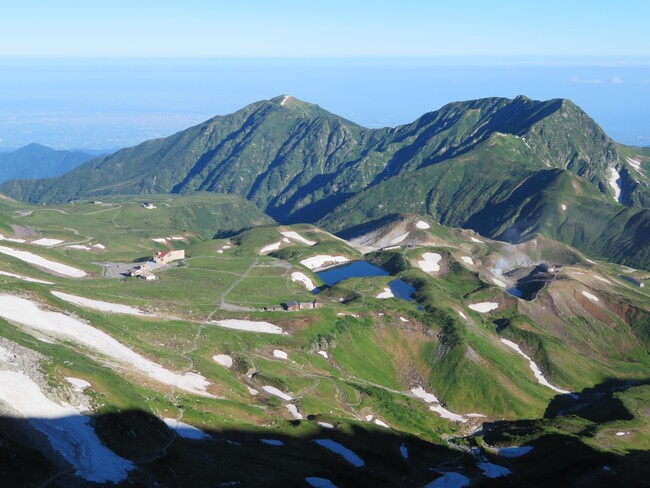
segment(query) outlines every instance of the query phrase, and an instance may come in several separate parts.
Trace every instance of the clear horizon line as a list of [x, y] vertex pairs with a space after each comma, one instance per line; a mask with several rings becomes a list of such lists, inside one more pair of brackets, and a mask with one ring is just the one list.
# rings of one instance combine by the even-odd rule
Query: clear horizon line
[[595, 55], [591, 54], [585, 55], [491, 55], [424, 55], [406, 56], [360, 55], [338, 56], [333, 55], [303, 56], [282, 55], [276, 56], [230, 55], [208, 56], [159, 56], [153, 55], [131, 56], [97, 56], [93, 55], [71, 56], [14, 56], [0, 55], [0, 62], [14, 62], [18, 63], [41, 62], [162, 62], [261, 62], [302, 62], [309, 63], [332, 62], [351, 62], [405, 64], [475, 65], [510, 65], [533, 66], [537, 65], [580, 66], [629, 66], [650, 65], [650, 56]]

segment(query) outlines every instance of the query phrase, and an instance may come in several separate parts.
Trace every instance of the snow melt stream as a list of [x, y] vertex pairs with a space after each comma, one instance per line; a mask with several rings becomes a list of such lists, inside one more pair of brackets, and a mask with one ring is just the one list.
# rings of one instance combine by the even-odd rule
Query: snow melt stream
[[529, 356], [525, 354], [517, 344], [513, 342], [503, 338], [501, 338], [500, 341], [517, 352], [520, 355], [527, 360], [532, 371], [539, 384], [547, 387], [561, 394], [570, 394], [571, 392], [561, 389], [550, 384], [544, 376], [542, 372], [533, 360]]

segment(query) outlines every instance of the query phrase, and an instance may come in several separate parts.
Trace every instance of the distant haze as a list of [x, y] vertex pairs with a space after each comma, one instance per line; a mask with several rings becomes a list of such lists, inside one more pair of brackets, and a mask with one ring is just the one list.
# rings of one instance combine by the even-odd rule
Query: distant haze
[[58, 149], [83, 148], [112, 148], [130, 146], [147, 139], [166, 136], [217, 115], [233, 112], [252, 102], [290, 93], [367, 127], [393, 126], [410, 122], [426, 112], [435, 110], [448, 102], [494, 96], [514, 97], [520, 94], [536, 99], [569, 98], [579, 105], [603, 127], [607, 134], [619, 142], [632, 145], [650, 145], [650, 59], [451, 58], [380, 59], [196, 59], [176, 60], [102, 59], [64, 60], [58, 59], [0, 60], [0, 148], [20, 147], [35, 141]]

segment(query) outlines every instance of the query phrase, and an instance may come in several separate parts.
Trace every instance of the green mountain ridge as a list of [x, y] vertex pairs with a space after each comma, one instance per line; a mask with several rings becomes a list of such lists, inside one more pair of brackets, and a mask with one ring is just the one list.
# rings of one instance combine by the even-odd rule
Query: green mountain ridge
[[[310, 104], [286, 95], [254, 103], [232, 114], [217, 117], [166, 138], [149, 141], [87, 163], [61, 177], [34, 181], [11, 181], [0, 186], [0, 190], [10, 196], [34, 203], [47, 203], [118, 194], [188, 193], [196, 191], [237, 194], [247, 199], [281, 223], [316, 222], [333, 232], [396, 212], [428, 214], [445, 225], [473, 228], [488, 236], [516, 240], [538, 231], [571, 244], [585, 252], [648, 269], [648, 240], [641, 231], [632, 233], [636, 238], [630, 242], [628, 228], [646, 229], [650, 220], [647, 209], [650, 198], [650, 184], [645, 172], [650, 156], [647, 150], [619, 146], [582, 110], [568, 100], [534, 101], [522, 96], [513, 99], [493, 98], [451, 103], [408, 124], [394, 128], [367, 129]], [[583, 239], [559, 227], [559, 201], [577, 198], [567, 186], [557, 198], [529, 204], [558, 171], [577, 176], [584, 191], [606, 214], [584, 224]], [[616, 225], [604, 235], [598, 230], [604, 221], [620, 214]], [[529, 198], [512, 198], [514, 190], [525, 181]], [[619, 174], [621, 194], [619, 199], [629, 210], [616, 201], [613, 177]], [[511, 217], [494, 219], [489, 216], [498, 211]], [[626, 257], [621, 257], [619, 242], [625, 242]], [[589, 238], [602, 239], [606, 244], [589, 244]], [[584, 207], [589, 200], [583, 199], [578, 207]]]
[[6, 181], [18, 178], [42, 178], [62, 175], [87, 161], [94, 158], [92, 154], [80, 151], [55, 150], [43, 145], [33, 143], [24, 147], [5, 153], [0, 154], [0, 182]]

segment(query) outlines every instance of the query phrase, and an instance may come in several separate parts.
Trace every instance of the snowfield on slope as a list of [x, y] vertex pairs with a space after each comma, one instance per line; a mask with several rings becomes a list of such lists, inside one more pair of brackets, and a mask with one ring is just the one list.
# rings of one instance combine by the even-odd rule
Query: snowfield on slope
[[392, 291], [389, 287], [384, 287], [383, 292], [379, 293], [376, 297], [378, 299], [384, 299], [393, 298], [394, 296], [393, 292]]
[[482, 313], [487, 313], [498, 308], [499, 304], [496, 302], [481, 302], [477, 303], [468, 305], [469, 308], [477, 312]]
[[83, 307], [104, 312], [113, 313], [125, 314], [137, 316], [148, 316], [152, 315], [130, 306], [119, 304], [95, 300], [77, 296], [58, 291], [50, 291], [53, 295], [69, 303]]
[[215, 320], [209, 321], [209, 323], [220, 327], [237, 330], [252, 332], [276, 334], [288, 334], [281, 328], [268, 322], [262, 321], [254, 321], [239, 319], [225, 319], [221, 320]]
[[41, 280], [21, 275], [3, 271], [0, 271], [0, 275], [14, 278], [19, 279], [23, 281], [34, 283], [53, 285], [53, 283], [51, 282]]
[[500, 338], [500, 341], [517, 352], [520, 355], [529, 362], [529, 365], [534, 374], [535, 378], [537, 379], [538, 383], [549, 388], [558, 393], [565, 394], [570, 394], [571, 392], [564, 390], [553, 385], [549, 383], [538, 366], [529, 356], [525, 354], [517, 344], [504, 338]]
[[425, 272], [436, 272], [440, 271], [439, 261], [440, 262], [442, 258], [441, 254], [435, 253], [427, 252], [422, 255], [422, 259], [417, 262], [418, 266]]
[[78, 410], [71, 406], [58, 404], [48, 398], [41, 390], [38, 384], [22, 373], [10, 371], [0, 371], [0, 400], [8, 405], [22, 417], [27, 418], [31, 426], [46, 436], [52, 448], [74, 467], [76, 475], [88, 481], [99, 483], [117, 483], [127, 478], [128, 472], [135, 467], [131, 462], [120, 457], [103, 444], [92, 427], [90, 417], [82, 416]]
[[299, 261], [302, 265], [312, 270], [324, 267], [327, 264], [341, 264], [349, 261], [349, 259], [343, 256], [318, 255]]
[[349, 449], [337, 442], [329, 439], [317, 439], [313, 441], [319, 445], [339, 455], [345, 459], [349, 463], [356, 467], [363, 467], [365, 463], [358, 455]]
[[59, 239], [43, 238], [39, 239], [31, 242], [31, 244], [47, 247], [48, 247], [63, 243], [64, 241]]
[[294, 231], [283, 231], [285, 232], [280, 232], [282, 235], [286, 237], [300, 242], [307, 245], [308, 246], [312, 246], [316, 244], [316, 241], [312, 241], [305, 238], [296, 232]]
[[259, 254], [262, 255], [270, 252], [275, 251], [280, 249], [281, 243], [279, 240], [278, 242], [271, 244], [268, 245], [260, 249]]
[[183, 438], [195, 440], [201, 440], [210, 439], [210, 435], [197, 428], [193, 426], [178, 420], [171, 418], [163, 418], [164, 423], [179, 436]]
[[3, 246], [0, 246], [0, 253], [11, 256], [30, 264], [37, 266], [54, 273], [73, 278], [81, 278], [86, 276], [85, 272], [79, 269], [47, 259], [27, 251], [23, 251]]
[[203, 396], [212, 397], [206, 390], [209, 383], [203, 376], [195, 373], [175, 373], [142, 356], [104, 332], [67, 315], [57, 312], [52, 312], [40, 309], [36, 304], [29, 300], [10, 295], [0, 295], [0, 317], [45, 334], [77, 343], [132, 369], [136, 372], [145, 375], [158, 382], [176, 387], [191, 393]]
[[295, 282], [304, 285], [307, 290], [312, 291], [318, 288], [314, 284], [312, 280], [302, 272], [291, 272], [291, 280]]

